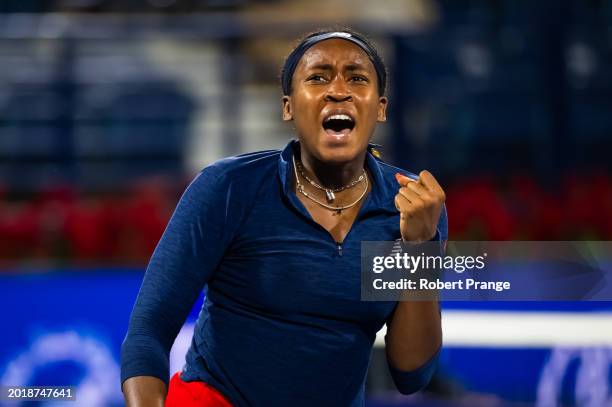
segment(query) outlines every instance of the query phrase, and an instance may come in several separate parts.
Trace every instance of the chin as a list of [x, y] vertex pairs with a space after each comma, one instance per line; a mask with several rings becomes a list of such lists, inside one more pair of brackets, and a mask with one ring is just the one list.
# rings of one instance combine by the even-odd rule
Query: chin
[[[318, 152], [318, 158], [323, 162], [331, 164], [340, 164], [352, 161], [358, 158], [361, 152], [361, 148], [353, 143], [323, 143], [317, 148]], [[363, 149], [367, 148], [367, 144]]]

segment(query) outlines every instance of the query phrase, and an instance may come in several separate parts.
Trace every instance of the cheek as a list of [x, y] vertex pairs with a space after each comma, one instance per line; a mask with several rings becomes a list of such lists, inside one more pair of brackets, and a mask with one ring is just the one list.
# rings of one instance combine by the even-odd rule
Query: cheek
[[311, 95], [301, 93], [303, 94], [295, 95], [292, 101], [292, 108], [293, 118], [296, 123], [304, 126], [317, 125], [320, 109], [318, 105], [317, 98]]
[[378, 118], [379, 107], [378, 103], [374, 103], [370, 100], [364, 104], [364, 108], [362, 111], [362, 118], [364, 119], [364, 123], [367, 127], [371, 127], [375, 126]]
[[309, 112], [313, 111], [316, 107], [318, 98], [316, 96], [309, 93], [302, 93], [299, 98], [300, 109], [301, 109], [305, 112]]

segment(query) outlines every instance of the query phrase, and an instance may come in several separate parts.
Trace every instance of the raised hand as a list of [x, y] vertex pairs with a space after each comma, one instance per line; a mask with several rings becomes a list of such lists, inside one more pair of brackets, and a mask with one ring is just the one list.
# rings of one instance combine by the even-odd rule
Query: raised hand
[[425, 170], [419, 173], [419, 178], [415, 180], [401, 174], [397, 173], [395, 175], [400, 187], [394, 201], [396, 207], [400, 213], [400, 227], [402, 239], [407, 242], [419, 243], [430, 240], [435, 236], [438, 222], [445, 199], [445, 193], [437, 181], [431, 173]]

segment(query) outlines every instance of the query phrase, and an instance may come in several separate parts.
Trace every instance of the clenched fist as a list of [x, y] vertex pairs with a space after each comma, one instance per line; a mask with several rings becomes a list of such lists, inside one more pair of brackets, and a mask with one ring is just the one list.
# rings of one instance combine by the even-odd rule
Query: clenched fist
[[436, 234], [437, 226], [443, 205], [445, 201], [445, 193], [432, 174], [425, 170], [420, 172], [418, 180], [414, 180], [398, 173], [395, 175], [400, 187], [398, 193], [395, 197], [395, 205], [400, 213], [400, 229], [403, 241], [417, 243], [419, 243], [431, 240]]

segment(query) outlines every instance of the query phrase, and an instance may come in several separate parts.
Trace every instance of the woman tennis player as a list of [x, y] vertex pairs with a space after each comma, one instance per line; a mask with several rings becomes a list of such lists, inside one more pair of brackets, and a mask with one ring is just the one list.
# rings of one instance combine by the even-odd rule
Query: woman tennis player
[[[282, 151], [261, 151], [223, 159], [204, 168], [185, 191], [149, 263], [132, 315], [121, 353], [122, 387], [128, 406], [363, 406], [364, 384], [376, 332], [387, 323], [386, 351], [390, 372], [399, 391], [408, 394], [421, 389], [431, 378], [441, 344], [441, 321], [436, 301], [408, 302], [360, 302], [360, 241], [391, 241], [401, 238], [409, 243], [448, 239], [443, 190], [430, 173], [424, 170], [417, 176], [386, 164], [376, 157], [370, 141], [378, 122], [386, 121], [386, 69], [376, 49], [360, 34], [350, 31], [323, 30], [305, 37], [288, 57], [282, 72], [282, 117], [293, 123], [297, 140], [291, 140]], [[207, 291], [183, 370], [169, 381], [169, 349], [202, 288]]]

